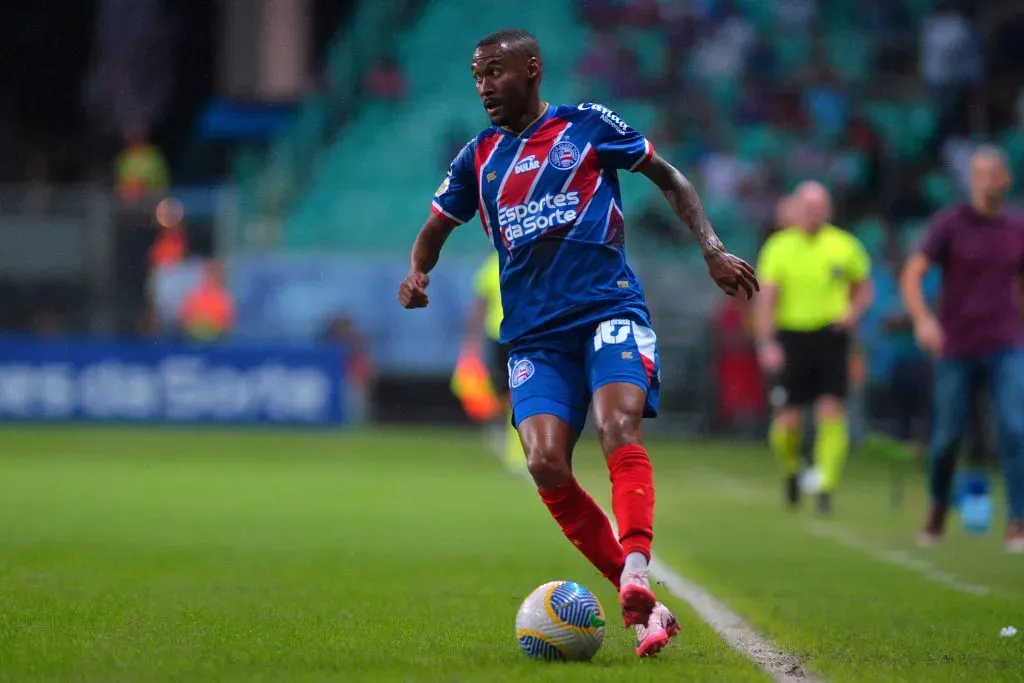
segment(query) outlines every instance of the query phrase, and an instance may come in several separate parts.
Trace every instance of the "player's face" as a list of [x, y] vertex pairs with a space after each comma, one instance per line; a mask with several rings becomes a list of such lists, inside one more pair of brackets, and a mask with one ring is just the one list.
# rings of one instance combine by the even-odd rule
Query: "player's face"
[[989, 156], [979, 155], [972, 161], [970, 178], [972, 190], [972, 194], [981, 196], [989, 200], [1000, 200], [1010, 188], [1011, 179], [1005, 164], [1000, 159]]
[[471, 66], [477, 92], [492, 123], [501, 126], [508, 126], [522, 118], [527, 102], [531, 80], [527, 60], [499, 45], [479, 47], [474, 53]]

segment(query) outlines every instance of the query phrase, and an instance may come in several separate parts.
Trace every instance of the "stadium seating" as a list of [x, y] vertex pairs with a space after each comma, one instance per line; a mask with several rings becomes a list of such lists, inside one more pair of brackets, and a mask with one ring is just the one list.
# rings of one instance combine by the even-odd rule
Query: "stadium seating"
[[[262, 171], [263, 184], [249, 182], [240, 188], [257, 214], [271, 214], [279, 247], [297, 251], [324, 249], [387, 251], [406, 248], [427, 213], [427, 201], [439, 182], [455, 149], [486, 123], [468, 74], [468, 57], [477, 38], [509, 22], [500, 6], [481, 4], [475, 12], [462, 12], [459, 0], [436, 0], [427, 4], [418, 22], [397, 36], [398, 58], [409, 85], [408, 97], [394, 104], [361, 98], [356, 114], [336, 137], [323, 133], [333, 124], [333, 94], [310, 98], [290, 133], [273, 148], [271, 172]], [[869, 9], [855, 0], [838, 0], [820, 5], [819, 30], [812, 32], [780, 27], [774, 4], [755, 0], [738, 0], [735, 5], [776, 53], [779, 79], [801, 85], [807, 66], [826, 64], [834, 69], [852, 114], [862, 114], [878, 132], [890, 163], [921, 159], [938, 126], [937, 110], [916, 89], [879, 88], [875, 62], [884, 38], [865, 28]], [[578, 64], [592, 36], [580, 20], [574, 0], [521, 3], [514, 22], [535, 32], [544, 47], [546, 67], [545, 94], [553, 102], [588, 100], [612, 103], [633, 126], [655, 137], [665, 119], [658, 102], [610, 97], [607, 84], [578, 76]], [[772, 167], [783, 191], [807, 173], [790, 167], [793, 145], [809, 142], [836, 155], [839, 189], [859, 190], [867, 180], [868, 159], [844, 144], [840, 132], [819, 127], [800, 133], [766, 124], [739, 125], [719, 113], [736, 111], [741, 85], [733, 78], [693, 79], [694, 64], [684, 64], [684, 70], [711, 104], [722, 141], [744, 159]], [[736, 205], [709, 202], [708, 212], [728, 244], [748, 257], [756, 253], [758, 237]], [[658, 77], [668, 46], [666, 36], [657, 29], [617, 28], [621, 40], [636, 52], [642, 75]], [[661, 150], [698, 180], [704, 135], [694, 130]], [[954, 177], [938, 162], [923, 176], [922, 195], [936, 208], [959, 193]], [[627, 222], [657, 194], [644, 180], [626, 176], [623, 181]], [[473, 227], [455, 232], [447, 248], [468, 253], [482, 252], [487, 246]], [[1016, 132], [1003, 139], [1020, 176], [1024, 178], [1024, 136]], [[355, 83], [358, 65], [334, 62], [333, 83]], [[914, 0], [903, 3], [914, 23], [933, 7], [933, 0]], [[864, 227], [864, 238], [873, 250], [881, 246], [879, 229]]]
[[[445, 147], [447, 133], [454, 128], [464, 132], [465, 141], [487, 123], [475, 94], [467, 65], [476, 40], [507, 21], [506, 11], [499, 5], [480, 5], [476, 12], [462, 12], [458, 0], [442, 0], [430, 4], [421, 20], [402, 37], [399, 58], [410, 86], [408, 98], [396, 104], [368, 102], [338, 141], [326, 151], [312, 183], [285, 225], [285, 247], [296, 249], [327, 247], [384, 250], [408, 247], [428, 211], [428, 200], [446, 172], [450, 150]], [[550, 73], [571, 74], [585, 35], [569, 13], [568, 2], [525, 6], [516, 22], [533, 30], [545, 47], [545, 61]], [[457, 230], [446, 248], [484, 252], [488, 246], [477, 229]], [[546, 85], [546, 96], [555, 102], [573, 99], [572, 79], [551, 79]], [[451, 38], [437, 41], [442, 34]]]

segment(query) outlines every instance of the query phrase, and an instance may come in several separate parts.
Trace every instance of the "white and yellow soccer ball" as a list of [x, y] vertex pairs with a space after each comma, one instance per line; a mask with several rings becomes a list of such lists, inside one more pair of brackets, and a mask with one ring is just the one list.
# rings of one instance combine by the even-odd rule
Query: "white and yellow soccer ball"
[[605, 634], [605, 611], [595, 595], [582, 585], [568, 581], [554, 581], [542, 585], [534, 590], [523, 602], [516, 616], [516, 638], [524, 653], [531, 659], [584, 661], [592, 658], [602, 646]]

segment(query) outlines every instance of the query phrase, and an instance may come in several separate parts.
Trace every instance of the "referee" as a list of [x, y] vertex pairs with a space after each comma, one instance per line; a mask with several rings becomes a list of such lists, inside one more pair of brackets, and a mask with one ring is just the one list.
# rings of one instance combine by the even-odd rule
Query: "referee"
[[796, 223], [773, 234], [761, 248], [757, 271], [763, 286], [754, 312], [759, 360], [766, 373], [778, 378], [770, 399], [775, 410], [769, 434], [769, 445], [784, 467], [786, 502], [795, 507], [800, 498], [799, 461], [803, 411], [813, 406], [817, 426], [813, 455], [819, 513], [828, 514], [831, 509], [831, 497], [847, 454], [849, 437], [844, 403], [848, 386], [848, 359], [852, 333], [873, 299], [869, 257], [860, 242], [851, 234], [829, 223], [832, 209], [830, 194], [820, 183], [809, 181], [799, 184], [790, 201]]
[[511, 423], [510, 392], [507, 360], [509, 347], [500, 343], [500, 327], [503, 317], [500, 289], [500, 271], [497, 251], [492, 251], [474, 275], [473, 286], [476, 300], [469, 314], [465, 335], [466, 345], [472, 348], [478, 348], [481, 329], [487, 335], [487, 345], [482, 351], [492, 386], [501, 401], [505, 411], [504, 453], [500, 453], [508, 470], [519, 471], [525, 467], [525, 459], [518, 433]]

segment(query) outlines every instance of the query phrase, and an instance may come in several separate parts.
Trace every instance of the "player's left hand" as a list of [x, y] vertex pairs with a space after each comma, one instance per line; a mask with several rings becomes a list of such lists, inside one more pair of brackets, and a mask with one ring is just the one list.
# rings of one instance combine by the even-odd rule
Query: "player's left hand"
[[403, 307], [407, 309], [420, 308], [426, 307], [429, 302], [429, 298], [426, 292], [426, 288], [429, 283], [429, 277], [426, 273], [414, 272], [409, 274], [401, 284], [398, 293], [398, 298]]
[[755, 291], [759, 291], [759, 285], [753, 267], [742, 259], [723, 250], [705, 255], [705, 259], [710, 275], [717, 285], [729, 296], [735, 296], [742, 291], [748, 300], [752, 298]]

